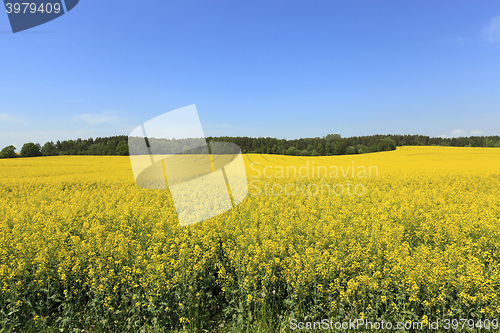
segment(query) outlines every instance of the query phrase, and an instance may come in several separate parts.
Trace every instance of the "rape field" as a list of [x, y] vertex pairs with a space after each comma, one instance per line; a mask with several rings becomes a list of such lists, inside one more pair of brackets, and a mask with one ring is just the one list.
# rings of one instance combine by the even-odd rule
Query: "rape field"
[[272, 155], [244, 155], [250, 189], [248, 197], [233, 209], [209, 220], [181, 228], [168, 191], [140, 189], [135, 185], [128, 157], [95, 156], [70, 156], [0, 159], [0, 328], [6, 331], [39, 330], [48, 326], [65, 331], [109, 332], [160, 331], [288, 331], [290, 319], [306, 320], [364, 318], [389, 321], [426, 321], [438, 318], [500, 318], [500, 149], [491, 148], [399, 147], [396, 151], [370, 154], [326, 157], [295, 157]]

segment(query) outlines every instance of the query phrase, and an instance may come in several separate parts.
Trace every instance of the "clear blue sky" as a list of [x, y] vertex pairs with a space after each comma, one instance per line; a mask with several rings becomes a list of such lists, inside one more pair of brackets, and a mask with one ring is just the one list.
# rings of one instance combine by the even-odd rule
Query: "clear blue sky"
[[82, 0], [72, 11], [56, 20], [21, 33], [12, 34], [6, 14], [0, 14], [0, 148], [13, 143], [19, 151], [23, 143], [125, 134], [141, 123], [165, 112], [196, 103], [206, 136], [267, 136], [292, 139], [338, 133], [345, 137], [378, 134], [420, 134], [434, 136], [498, 135], [500, 126], [500, 4], [499, 0], [481, 1], [403, 1], [399, 0], [339, 1], [192, 1]]

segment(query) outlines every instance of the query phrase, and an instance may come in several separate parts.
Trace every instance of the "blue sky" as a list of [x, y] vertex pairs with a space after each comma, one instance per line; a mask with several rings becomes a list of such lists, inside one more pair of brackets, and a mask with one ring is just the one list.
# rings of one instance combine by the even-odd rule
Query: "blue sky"
[[13, 143], [19, 151], [23, 143], [127, 134], [138, 125], [160, 114], [195, 103], [206, 136], [267, 136], [290, 139], [340, 133], [343, 137], [378, 134], [420, 134], [434, 136], [498, 135], [500, 126], [500, 1], [403, 1], [399, 0], [339, 1], [192, 1], [82, 0], [71, 12], [51, 22], [13, 35], [6, 14], [0, 14], [0, 148]]

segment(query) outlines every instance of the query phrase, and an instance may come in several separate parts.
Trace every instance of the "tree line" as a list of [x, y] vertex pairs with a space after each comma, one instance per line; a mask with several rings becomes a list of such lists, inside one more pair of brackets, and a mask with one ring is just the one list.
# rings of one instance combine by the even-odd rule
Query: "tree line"
[[243, 153], [277, 154], [286, 155], [317, 156], [324, 156], [354, 154], [359, 154], [384, 151], [395, 150], [397, 146], [444, 146], [467, 147], [500, 147], [500, 136], [490, 136], [486, 137], [482, 136], [451, 138], [432, 137], [420, 135], [380, 135], [364, 136], [343, 138], [338, 134], [330, 134], [322, 137], [289, 140], [272, 138], [226, 137], [208, 137], [207, 141], [215, 141], [232, 142], [240, 146]]
[[[330, 134], [322, 137], [289, 140], [266, 137], [253, 138], [249, 137], [207, 137], [206, 142], [230, 142], [238, 145], [244, 153], [272, 154], [302, 156], [322, 156], [359, 154], [395, 150], [397, 146], [443, 146], [466, 147], [500, 147], [500, 136], [480, 136], [449, 138], [432, 137], [420, 135], [377, 135], [342, 138], [339, 134]], [[15, 153], [17, 148], [11, 145], [4, 148], [0, 151], [0, 158], [69, 155], [120, 155], [125, 156], [129, 154], [129, 138], [125, 135], [108, 137], [57, 141], [46, 142], [43, 146], [37, 143], [30, 142], [23, 145], [19, 154]], [[192, 139], [175, 140], [168, 142], [169, 140], [161, 139], [166, 147], [186, 146]], [[158, 139], [150, 138], [150, 142], [158, 142]]]

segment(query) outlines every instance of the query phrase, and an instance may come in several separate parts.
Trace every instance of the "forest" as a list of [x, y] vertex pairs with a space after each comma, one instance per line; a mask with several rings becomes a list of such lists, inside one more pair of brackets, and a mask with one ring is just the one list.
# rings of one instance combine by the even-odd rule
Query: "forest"
[[[267, 137], [252, 138], [248, 137], [205, 137], [206, 142], [230, 142], [238, 145], [243, 153], [269, 154], [303, 156], [322, 156], [359, 154], [395, 150], [397, 146], [442, 146], [465, 147], [500, 147], [500, 136], [477, 136], [450, 138], [432, 137], [420, 135], [383, 135], [359, 136], [343, 138], [338, 134], [329, 134], [322, 137], [294, 139], [290, 140]], [[124, 156], [129, 154], [129, 137], [125, 135], [102, 137], [82, 139], [46, 142], [43, 146], [38, 143], [29, 142], [24, 144], [19, 153], [15, 153], [17, 148], [11, 145], [4, 148], [0, 151], [0, 158], [70, 155], [120, 155]], [[173, 146], [193, 141], [193, 139], [185, 139], [169, 142]], [[146, 141], [149, 147], [148, 138]], [[155, 139], [150, 137], [150, 141]]]

